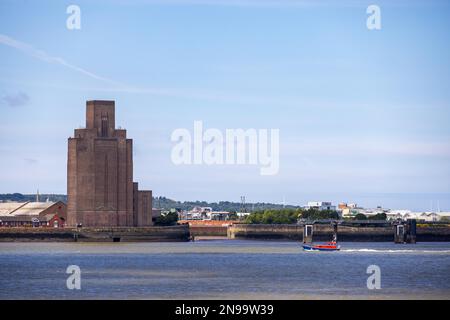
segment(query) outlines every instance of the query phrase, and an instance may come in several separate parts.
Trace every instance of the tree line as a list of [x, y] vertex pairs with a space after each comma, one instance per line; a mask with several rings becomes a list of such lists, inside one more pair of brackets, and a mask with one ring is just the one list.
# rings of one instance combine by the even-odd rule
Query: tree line
[[[310, 220], [325, 220], [329, 219], [333, 220], [337, 220], [341, 219], [339, 213], [334, 210], [330, 210], [304, 209], [298, 208], [296, 209], [287, 209], [273, 210], [275, 209], [260, 210], [253, 212], [244, 219], [243, 223], [256, 224], [295, 224], [299, 219]], [[369, 217], [362, 214], [358, 214], [354, 217], [348, 220], [386, 220], [387, 217], [385, 213], [381, 213]]]

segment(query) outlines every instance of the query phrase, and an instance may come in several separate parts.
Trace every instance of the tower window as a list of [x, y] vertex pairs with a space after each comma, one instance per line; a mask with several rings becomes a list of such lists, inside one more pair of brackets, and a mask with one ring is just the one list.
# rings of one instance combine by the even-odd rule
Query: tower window
[[102, 115], [101, 120], [101, 136], [103, 137], [107, 137], [108, 135], [108, 119], [106, 115]]

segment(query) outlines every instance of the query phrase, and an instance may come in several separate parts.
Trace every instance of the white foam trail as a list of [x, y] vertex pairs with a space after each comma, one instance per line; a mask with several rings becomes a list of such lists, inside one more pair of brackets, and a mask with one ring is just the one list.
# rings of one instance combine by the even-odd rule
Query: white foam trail
[[341, 249], [341, 251], [346, 252], [367, 252], [386, 253], [450, 253], [450, 250], [400, 250], [389, 250], [369, 249]]

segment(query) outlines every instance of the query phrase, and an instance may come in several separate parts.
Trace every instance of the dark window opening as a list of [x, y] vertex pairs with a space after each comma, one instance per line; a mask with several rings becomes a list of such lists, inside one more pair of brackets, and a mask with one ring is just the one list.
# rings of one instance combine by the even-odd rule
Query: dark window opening
[[108, 120], [106, 116], [102, 116], [101, 121], [101, 136], [103, 137], [107, 137], [108, 135]]

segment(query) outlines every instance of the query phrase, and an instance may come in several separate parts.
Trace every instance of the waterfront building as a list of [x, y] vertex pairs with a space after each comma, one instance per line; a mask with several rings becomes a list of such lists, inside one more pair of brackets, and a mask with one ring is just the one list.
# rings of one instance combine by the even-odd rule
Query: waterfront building
[[403, 220], [410, 219], [414, 219], [420, 222], [433, 222], [446, 221], [450, 221], [450, 212], [414, 212], [410, 210], [390, 210], [387, 214], [388, 220], [396, 220], [400, 219]]
[[356, 203], [340, 203], [338, 206], [338, 210], [340, 213], [341, 217], [346, 218], [353, 218], [358, 214], [362, 214], [369, 218], [372, 216], [383, 214], [387, 214], [389, 211], [389, 209], [382, 208], [381, 206], [375, 207], [377, 208], [368, 208], [358, 207]]
[[242, 219], [243, 219], [250, 215], [250, 212], [238, 212], [236, 213], [239, 218]]
[[68, 139], [67, 188], [68, 201], [67, 224], [71, 226], [118, 227], [147, 226], [152, 224], [152, 191], [148, 190], [144, 191], [138, 189], [138, 184], [133, 179], [132, 139], [127, 138], [126, 130], [115, 128], [115, 101], [94, 100], [86, 102], [86, 127], [81, 129], [75, 129], [74, 136]]
[[192, 220], [203, 221], [220, 220], [218, 221], [230, 220], [229, 216], [233, 213], [226, 211], [215, 211], [210, 207], [194, 207], [193, 210], [180, 212], [179, 215], [180, 220], [187, 220], [191, 221]]
[[312, 209], [313, 209], [321, 211], [326, 210], [336, 210], [336, 206], [332, 205], [332, 203], [331, 202], [319, 201], [311, 201], [307, 203], [307, 205], [303, 208], [307, 210]]
[[180, 213], [180, 219], [193, 220], [210, 220], [211, 218], [211, 214], [213, 211], [211, 207], [201, 207], [197, 206], [193, 208], [191, 209], [193, 210], [185, 211]]
[[348, 203], [342, 202], [338, 204], [338, 210], [351, 209], [359, 208], [358, 207], [356, 203]]
[[67, 207], [65, 203], [60, 201], [56, 202], [31, 202], [8, 202], [0, 203], [0, 227], [65, 227], [67, 216]]
[[213, 211], [209, 213], [208, 221], [209, 220], [221, 220], [219, 221], [226, 220], [230, 220], [229, 216], [230, 218], [231, 213], [226, 211]]

